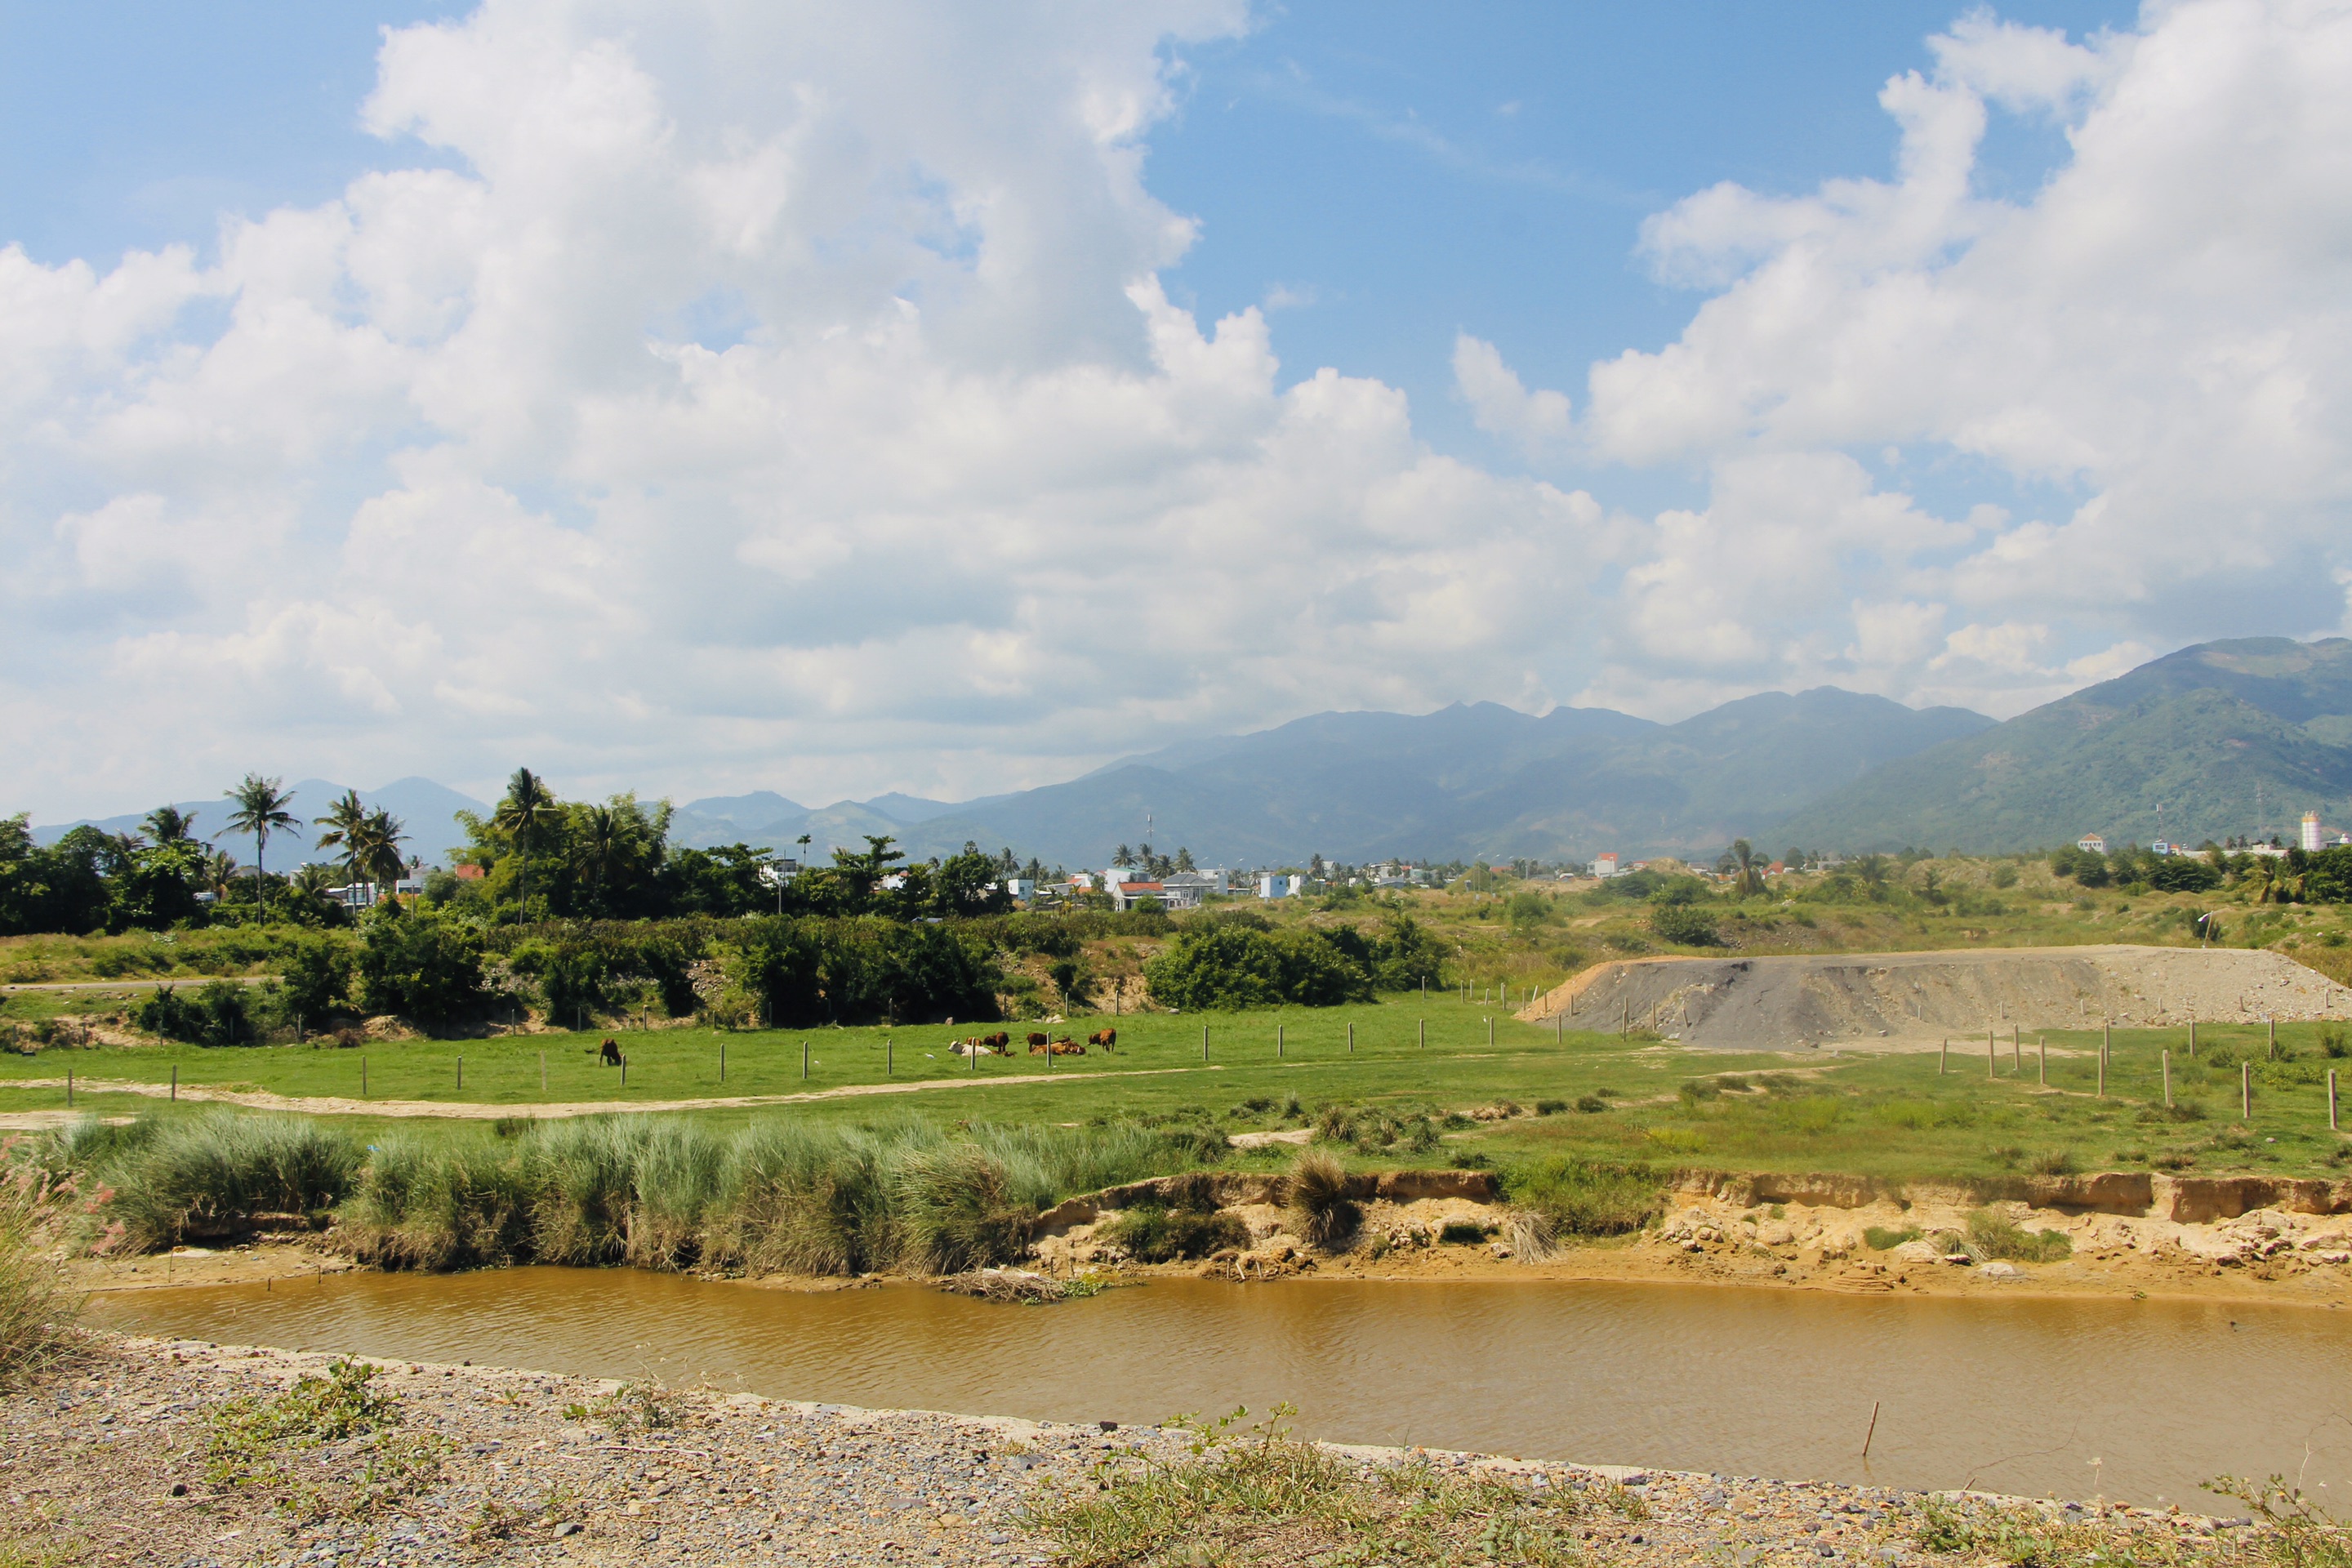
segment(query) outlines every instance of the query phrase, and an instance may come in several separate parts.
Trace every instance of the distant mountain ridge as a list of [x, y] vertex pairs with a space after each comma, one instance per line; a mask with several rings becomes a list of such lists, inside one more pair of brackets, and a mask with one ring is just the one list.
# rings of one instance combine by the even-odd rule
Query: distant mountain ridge
[[1982, 731], [1888, 763], [1867, 777], [1822, 796], [1792, 816], [1783, 831], [1799, 840], [1867, 849], [1915, 845], [1998, 852], [2039, 847], [2097, 831], [2113, 843], [2166, 838], [2193, 844], [2268, 830], [2293, 839], [2302, 811], [2317, 810], [2334, 826], [2352, 826], [2352, 639], [2327, 638], [2307, 643], [2273, 637], [2220, 641], [2189, 647]]
[[[1120, 760], [1064, 783], [955, 804], [896, 793], [813, 808], [771, 790], [690, 800], [674, 812], [672, 841], [698, 848], [740, 842], [815, 858], [887, 834], [917, 857], [955, 852], [967, 841], [1070, 868], [1105, 865], [1118, 844], [1189, 848], [1198, 864], [1238, 867], [1394, 857], [1583, 859], [1602, 851], [1712, 857], [1737, 836], [1774, 855], [1789, 846], [1857, 850], [1916, 846], [1998, 851], [2046, 847], [2095, 830], [2119, 843], [2163, 836], [2192, 843], [2266, 828], [2289, 835], [2305, 808], [2352, 826], [2352, 639], [2252, 638], [2188, 647], [2002, 723], [1956, 707], [1922, 710], [1833, 688], [1748, 697], [1670, 725], [1602, 709], [1559, 709], [1538, 717], [1491, 703], [1456, 704], [1432, 713], [1321, 712], [1263, 731], [1192, 740]], [[486, 805], [425, 779], [405, 779], [361, 795], [404, 818], [417, 851], [437, 859], [464, 841], [450, 816]], [[247, 859], [242, 839], [225, 833], [226, 802], [181, 803], [199, 814], [198, 833]], [[306, 825], [342, 786], [309, 779], [295, 787]], [[319, 858], [304, 836], [300, 853], [272, 837], [272, 865]], [[96, 824], [111, 831], [136, 828], [129, 815]]]

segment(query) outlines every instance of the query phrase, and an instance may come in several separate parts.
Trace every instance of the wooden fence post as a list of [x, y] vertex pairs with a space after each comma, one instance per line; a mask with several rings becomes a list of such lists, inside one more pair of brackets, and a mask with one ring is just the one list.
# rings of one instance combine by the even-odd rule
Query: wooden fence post
[[1948, 1038], [1945, 1038], [1939, 1046], [1938, 1076], [1945, 1076], [1948, 1068]]
[[1995, 1032], [1989, 1028], [1988, 1033], [1988, 1072], [1989, 1079], [1997, 1080], [1997, 1048]]
[[2161, 1053], [2162, 1066], [2164, 1102], [2167, 1109], [2170, 1110], [2173, 1105], [2173, 1100], [2169, 1062], [2169, 1053], [2168, 1048]]
[[2242, 1062], [2242, 1120], [2251, 1119], [2251, 1063]]

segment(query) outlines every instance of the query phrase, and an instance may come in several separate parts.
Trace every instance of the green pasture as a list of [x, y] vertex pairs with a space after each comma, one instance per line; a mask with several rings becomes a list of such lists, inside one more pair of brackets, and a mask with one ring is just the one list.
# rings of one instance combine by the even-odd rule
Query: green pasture
[[[2328, 1129], [2326, 1071], [2352, 1079], [2352, 1062], [2326, 1056], [2341, 1029], [2282, 1025], [2275, 1059], [2263, 1027], [2200, 1025], [2193, 1057], [2184, 1029], [2116, 1030], [2100, 1095], [2097, 1030], [2026, 1035], [2016, 1055], [2004, 1034], [1990, 1064], [1982, 1037], [1956, 1042], [1950, 1054], [1726, 1053], [1528, 1026], [1476, 1004], [1410, 998], [1350, 1009], [1095, 1018], [1120, 1033], [1117, 1051], [1049, 1059], [1016, 1048], [971, 1065], [946, 1047], [982, 1029], [937, 1026], [799, 1031], [625, 1030], [612, 1035], [627, 1058], [626, 1075], [597, 1061], [604, 1033], [549, 1033], [467, 1040], [215, 1048], [164, 1045], [0, 1056], [0, 1111], [62, 1107], [63, 1088], [10, 1088], [26, 1078], [117, 1080], [270, 1090], [295, 1098], [360, 1099], [363, 1062], [367, 1100], [523, 1106], [543, 1103], [644, 1104], [727, 1097], [785, 1096], [887, 1084], [913, 1089], [678, 1112], [719, 1132], [774, 1116], [832, 1123], [920, 1119], [1053, 1126], [1120, 1118], [1210, 1118], [1230, 1131], [1306, 1126], [1336, 1113], [1467, 1112], [1505, 1100], [1547, 1114], [1448, 1126], [1441, 1150], [1415, 1154], [1367, 1138], [1339, 1152], [1361, 1166], [1486, 1162], [1500, 1167], [1558, 1153], [1668, 1167], [1850, 1173], [1893, 1181], [2123, 1169], [2343, 1176], [2352, 1172], [2352, 1142]], [[349, 1122], [428, 1137], [482, 1135], [481, 1121], [359, 1115]], [[109, 1113], [189, 1114], [200, 1106], [80, 1089], [76, 1106]], [[1248, 1163], [1285, 1163], [1297, 1151], [1282, 1146], [1237, 1158]], [[2172, 1106], [2164, 1104], [2165, 1052], [2171, 1054]]]

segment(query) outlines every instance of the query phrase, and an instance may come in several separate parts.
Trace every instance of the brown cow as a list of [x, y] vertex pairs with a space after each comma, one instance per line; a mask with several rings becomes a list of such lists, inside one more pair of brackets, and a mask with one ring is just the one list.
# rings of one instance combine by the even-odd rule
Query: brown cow
[[1108, 1028], [1089, 1035], [1087, 1044], [1100, 1047], [1108, 1053], [1115, 1047], [1117, 1037], [1116, 1028]]
[[1003, 1055], [1009, 1045], [1010, 1036], [1003, 1032], [996, 1032], [981, 1037], [980, 1044], [996, 1050]]
[[620, 1066], [622, 1061], [622, 1054], [616, 1041], [608, 1037], [603, 1041], [601, 1048], [600, 1065], [610, 1066]]
[[1047, 1044], [1048, 1036], [1038, 1032], [1032, 1032], [1026, 1035], [1026, 1043], [1034, 1053]]

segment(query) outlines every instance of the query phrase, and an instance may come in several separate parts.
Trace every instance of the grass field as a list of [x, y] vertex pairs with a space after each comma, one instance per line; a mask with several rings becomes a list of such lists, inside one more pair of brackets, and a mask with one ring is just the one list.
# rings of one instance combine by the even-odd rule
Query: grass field
[[[2047, 1084], [2033, 1035], [2016, 1059], [2004, 1040], [1990, 1074], [1980, 1038], [1955, 1051], [1940, 1074], [1936, 1054], [1757, 1056], [1695, 1051], [1649, 1039], [1555, 1033], [1453, 999], [1401, 998], [1354, 1009], [1120, 1017], [1115, 1055], [984, 1058], [976, 1070], [945, 1048], [962, 1030], [934, 1027], [724, 1033], [686, 1027], [620, 1033], [628, 1072], [597, 1065], [598, 1033], [319, 1047], [47, 1048], [35, 1057], [0, 1056], [0, 1111], [62, 1107], [63, 1089], [8, 1086], [61, 1075], [184, 1085], [358, 1100], [364, 1060], [368, 1098], [501, 1106], [591, 1101], [646, 1105], [716, 1097], [789, 1095], [880, 1085], [913, 1086], [908, 1093], [839, 1095], [770, 1107], [718, 1107], [681, 1113], [719, 1131], [767, 1117], [839, 1124], [905, 1118], [1048, 1125], [1123, 1118], [1212, 1118], [1229, 1131], [1307, 1125], [1332, 1106], [1396, 1118], [1467, 1113], [1506, 1100], [1538, 1115], [1449, 1123], [1438, 1152], [1364, 1139], [1347, 1154], [1358, 1165], [1431, 1164], [1463, 1159], [1507, 1165], [1554, 1153], [1739, 1171], [1846, 1173], [1893, 1181], [2105, 1168], [2352, 1175], [2352, 1142], [2328, 1131], [2325, 1079], [2331, 1066], [2352, 1079], [2352, 1062], [2326, 1058], [2319, 1026], [2282, 1026], [2277, 1062], [2261, 1028], [2200, 1025], [2195, 1059], [2182, 1030], [2117, 1030], [2100, 1098], [2096, 1031], [2047, 1033]], [[193, 1113], [195, 1104], [80, 1092], [78, 1106], [112, 1112]], [[365, 1117], [420, 1137], [479, 1134], [480, 1122]], [[2253, 1111], [2240, 1116], [2241, 1063], [2252, 1070]], [[2172, 1053], [2173, 1109], [2164, 1108], [2162, 1052]], [[1296, 1152], [1278, 1148], [1245, 1160], [1280, 1163]]]

